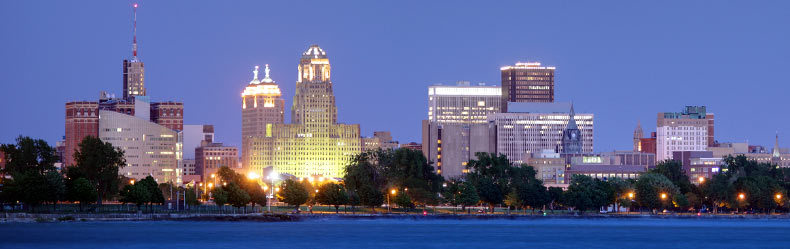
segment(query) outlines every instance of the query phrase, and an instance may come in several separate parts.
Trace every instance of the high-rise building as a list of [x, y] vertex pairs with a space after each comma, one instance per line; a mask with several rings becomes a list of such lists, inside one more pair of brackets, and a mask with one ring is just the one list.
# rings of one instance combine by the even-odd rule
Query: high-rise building
[[98, 102], [86, 101], [74, 101], [65, 104], [65, 148], [62, 160], [64, 166], [73, 166], [75, 162], [73, 157], [75, 152], [78, 148], [79, 143], [86, 137], [89, 136], [98, 137], [99, 121], [99, 117]]
[[183, 103], [179, 102], [168, 101], [166, 102], [157, 102], [151, 103], [150, 108], [150, 119], [151, 121], [169, 128], [173, 130], [184, 130], [183, 117], [183, 112], [184, 108]]
[[501, 91], [503, 112], [507, 112], [507, 106], [506, 102], [554, 102], [554, 79], [555, 67], [541, 66], [540, 62], [528, 62], [526, 63], [517, 63], [512, 66], [506, 66], [501, 68], [501, 80], [502, 84]]
[[482, 123], [487, 123], [487, 114], [500, 112], [502, 91], [500, 87], [496, 86], [486, 86], [483, 84], [476, 86], [470, 86], [469, 82], [463, 81], [456, 86], [446, 86], [436, 85], [428, 87], [428, 120], [437, 123], [459, 123], [463, 124]]
[[640, 149], [639, 142], [640, 144], [640, 139], [642, 139], [644, 135], [643, 130], [641, 126], [641, 122], [638, 122], [637, 126], [634, 131], [633, 138], [633, 151], [637, 152], [641, 151]]
[[125, 100], [135, 96], [146, 96], [144, 72], [144, 63], [138, 59], [137, 54], [136, 27], [136, 15], [137, 5], [135, 2], [134, 7], [133, 52], [133, 56], [131, 60], [123, 60], [123, 96]]
[[482, 83], [476, 86], [472, 86], [466, 81], [462, 81], [454, 86], [433, 85], [428, 87], [428, 119], [422, 122], [422, 136], [423, 152], [427, 159], [432, 162], [437, 172], [447, 178], [458, 176], [466, 172], [466, 163], [471, 159], [476, 159], [475, 153], [490, 151], [488, 123], [488, 115], [501, 112], [502, 96], [502, 91], [500, 87], [494, 86], [487, 86]]
[[[263, 80], [258, 79], [258, 65], [253, 72], [253, 79], [244, 90], [242, 94], [242, 162], [245, 167], [253, 167], [257, 172], [261, 171], [263, 166], [252, 165], [252, 139], [256, 137], [272, 137], [273, 125], [284, 123], [284, 113], [285, 103], [282, 97], [281, 91], [276, 83], [270, 76], [270, 69], [267, 63], [265, 69], [265, 76]], [[267, 151], [255, 156], [261, 160], [271, 160], [273, 151]], [[261, 159], [264, 157], [268, 159]]]
[[[517, 164], [525, 163], [532, 153], [537, 153], [543, 150], [554, 150], [560, 152], [563, 146], [563, 134], [577, 134], [578, 140], [565, 142], [574, 147], [580, 143], [581, 153], [593, 153], [593, 121], [594, 115], [587, 113], [580, 114], [574, 112], [572, 120], [570, 115], [571, 103], [524, 103], [510, 102], [508, 108], [509, 112], [493, 114], [488, 116], [490, 132], [495, 137], [492, 142], [493, 152], [507, 156], [510, 161]], [[567, 132], [571, 120], [576, 122], [576, 132]], [[570, 125], [571, 131], [574, 125]]]
[[661, 161], [673, 158], [672, 152], [677, 151], [705, 151], [709, 145], [713, 145], [713, 113], [706, 113], [706, 106], [687, 106], [683, 112], [670, 112], [658, 113], [657, 118], [656, 160]]
[[299, 177], [319, 176], [334, 177], [342, 177], [344, 167], [352, 157], [362, 151], [362, 143], [359, 125], [337, 124], [337, 111], [331, 78], [331, 66], [325, 51], [316, 45], [312, 45], [303, 53], [298, 66], [298, 75], [291, 116], [292, 120], [291, 124], [272, 124], [270, 129], [266, 129], [264, 135], [254, 135], [249, 141], [244, 143], [245, 150], [249, 149], [248, 162], [244, 167], [256, 172], [263, 172], [264, 168], [272, 166], [276, 172], [289, 174]]
[[241, 170], [238, 166], [238, 149], [234, 146], [226, 146], [221, 143], [212, 143], [205, 141], [203, 141], [200, 147], [195, 149], [195, 174], [201, 176], [202, 181], [210, 181], [210, 175], [216, 173], [221, 167], [225, 166], [235, 170]]
[[119, 174], [130, 178], [141, 179], [150, 175], [158, 182], [180, 182], [180, 164], [182, 149], [179, 132], [139, 117], [119, 113], [111, 111], [101, 110], [99, 114], [99, 137], [102, 141], [109, 142], [114, 146], [123, 150], [127, 165], [119, 170]]

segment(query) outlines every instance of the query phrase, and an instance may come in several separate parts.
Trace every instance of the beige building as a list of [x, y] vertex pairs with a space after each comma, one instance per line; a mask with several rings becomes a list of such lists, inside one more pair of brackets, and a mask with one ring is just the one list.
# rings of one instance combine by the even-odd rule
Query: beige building
[[[255, 133], [244, 143], [244, 150], [249, 153], [244, 157], [248, 160], [245, 167], [252, 171], [262, 173], [265, 167], [273, 166], [275, 172], [290, 174], [299, 177], [317, 176], [336, 177], [342, 177], [344, 168], [349, 162], [352, 157], [362, 151], [362, 142], [359, 125], [339, 124], [337, 120], [337, 111], [331, 78], [331, 65], [325, 51], [316, 45], [312, 45], [302, 55], [298, 69], [298, 75], [291, 116], [292, 120], [291, 124], [283, 124], [275, 123], [265, 125], [265, 130]], [[249, 102], [245, 100], [245, 104], [249, 107]]]
[[203, 141], [200, 147], [195, 149], [195, 158], [194, 163], [195, 171], [195, 175], [199, 175], [204, 182], [211, 180], [211, 174], [215, 174], [218, 170], [220, 168], [224, 166], [228, 167], [236, 171], [242, 171], [242, 169], [238, 167], [238, 149], [234, 146], [226, 146], [221, 143], [212, 143], [205, 141]]
[[565, 184], [565, 172], [566, 166], [565, 159], [559, 156], [560, 154], [551, 150], [542, 150], [541, 152], [532, 154], [532, 157], [527, 160], [527, 164], [534, 167], [537, 173], [536, 178], [542, 180], [543, 184], [547, 186], [561, 186]]
[[381, 149], [386, 150], [391, 150], [398, 149], [399, 145], [397, 141], [393, 141], [390, 131], [374, 131], [373, 137], [362, 137], [363, 150], [368, 151]]
[[657, 118], [656, 160], [660, 161], [672, 159], [674, 151], [704, 151], [714, 142], [714, 114], [706, 112], [706, 106], [686, 106], [683, 112], [670, 112], [658, 113]]
[[141, 179], [150, 175], [159, 183], [169, 182], [180, 183], [181, 172], [180, 165], [182, 153], [182, 145], [179, 132], [169, 129], [165, 126], [154, 123], [149, 120], [112, 111], [100, 110], [99, 115], [99, 138], [103, 141], [108, 142], [124, 151], [127, 165], [119, 170], [119, 175], [135, 179]]
[[[265, 68], [265, 74], [264, 79], [258, 80], [258, 67], [256, 66], [254, 72], [253, 79], [245, 89], [242, 94], [242, 164], [252, 170], [261, 171], [264, 166], [253, 164], [253, 155], [251, 150], [253, 147], [253, 138], [271, 137], [272, 127], [276, 124], [284, 124], [284, 117], [285, 103], [278, 85], [270, 76], [270, 69], [268, 63]], [[265, 152], [256, 156], [255, 158], [266, 158], [271, 161], [271, 152]]]

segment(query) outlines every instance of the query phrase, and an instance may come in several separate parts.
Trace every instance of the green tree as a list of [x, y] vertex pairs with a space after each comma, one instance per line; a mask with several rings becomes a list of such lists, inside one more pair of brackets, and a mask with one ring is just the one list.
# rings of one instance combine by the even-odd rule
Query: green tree
[[75, 179], [68, 190], [69, 200], [79, 203], [78, 207], [81, 213], [85, 205], [88, 205], [96, 201], [97, 196], [97, 192], [95, 187], [88, 180], [84, 178]]
[[156, 203], [161, 205], [164, 204], [165, 200], [163, 193], [159, 186], [153, 177], [150, 175], [135, 183], [135, 185], [139, 184], [146, 189], [149, 194], [148, 204], [150, 209], [153, 204]]
[[610, 178], [607, 182], [611, 187], [612, 193], [610, 202], [614, 204], [614, 209], [617, 213], [619, 210], [619, 206], [629, 207], [631, 203], [631, 197], [628, 196], [634, 192], [634, 188], [632, 182], [621, 178]]
[[123, 150], [114, 147], [111, 143], [102, 141], [98, 138], [90, 136], [86, 136], [78, 145], [79, 149], [75, 151], [74, 156], [76, 165], [74, 170], [76, 170], [93, 184], [97, 189], [98, 196], [97, 203], [101, 206], [103, 198], [110, 198], [117, 193], [119, 182], [118, 172], [120, 168], [124, 167], [126, 163]]
[[608, 203], [609, 197], [607, 191], [603, 188], [603, 184], [598, 180], [585, 175], [573, 175], [567, 191], [566, 190], [563, 196], [563, 203], [568, 206], [574, 207], [581, 214], [588, 210], [600, 208]]
[[218, 169], [217, 174], [220, 179], [223, 183], [235, 183], [240, 185], [243, 181], [244, 177], [228, 167], [229, 166], [223, 166]]
[[389, 186], [397, 188], [409, 189], [406, 193], [414, 201], [422, 205], [437, 204], [439, 199], [438, 194], [441, 190], [442, 184], [444, 180], [442, 176], [436, 173], [434, 168], [425, 157], [422, 152], [405, 148], [401, 148], [394, 150], [380, 150], [376, 151], [379, 167], [386, 179]]
[[348, 191], [358, 197], [360, 205], [371, 207], [375, 213], [375, 207], [383, 205], [384, 199], [384, 190], [387, 183], [386, 178], [382, 173], [378, 165], [377, 155], [368, 152], [364, 152], [354, 157], [344, 170], [345, 172], [344, 181]]
[[673, 184], [668, 178], [661, 174], [655, 173], [648, 173], [640, 176], [637, 181], [635, 186], [636, 192], [636, 198], [639, 205], [653, 210], [661, 208], [670, 208], [674, 207], [673, 201], [674, 203], [677, 197], [680, 193], [678, 187]]
[[466, 182], [462, 182], [459, 186], [459, 192], [457, 203], [462, 206], [462, 210], [466, 210], [466, 207], [476, 205], [481, 201], [478, 195], [474, 185], [470, 183]]
[[342, 185], [335, 183], [331, 182], [320, 186], [316, 195], [316, 201], [321, 204], [334, 206], [337, 214], [339, 211], [339, 206], [347, 204], [349, 201], [349, 197], [346, 191]]
[[398, 191], [394, 198], [394, 203], [398, 206], [403, 209], [407, 212], [413, 209], [415, 206], [410, 197], [405, 191]]
[[466, 176], [468, 182], [472, 183], [477, 191], [481, 201], [487, 204], [492, 212], [495, 205], [502, 204], [505, 196], [510, 189], [509, 183], [511, 179], [510, 175], [512, 166], [506, 157], [503, 154], [498, 156], [492, 153], [477, 152], [476, 154], [477, 160], [471, 160], [467, 163], [467, 167], [470, 171]]
[[214, 202], [220, 209], [222, 212], [224, 209], [224, 205], [228, 204], [229, 202], [229, 193], [221, 187], [217, 187], [212, 190], [211, 193]]
[[187, 205], [192, 206], [199, 206], [201, 203], [198, 198], [197, 194], [197, 190], [193, 187], [185, 189], [185, 197]]
[[547, 190], [550, 202], [549, 203], [550, 208], [553, 214], [555, 207], [555, 206], [560, 204], [562, 199], [563, 193], [563, 189], [559, 187], [549, 187]]
[[228, 203], [237, 208], [244, 207], [249, 203], [251, 199], [249, 194], [235, 183], [232, 182], [223, 187], [228, 194]]
[[47, 191], [45, 200], [53, 205], [53, 210], [56, 209], [56, 205], [58, 201], [64, 200], [66, 195], [66, 187], [63, 176], [59, 173], [55, 171], [49, 171], [44, 175], [47, 185], [46, 184]]
[[663, 175], [671, 181], [674, 185], [678, 187], [681, 193], [686, 193], [696, 191], [693, 184], [690, 181], [688, 177], [683, 169], [681, 162], [674, 160], [664, 160], [666, 161], [659, 162], [654, 169], [650, 170], [651, 173], [657, 173]]
[[[23, 203], [32, 210], [40, 204], [48, 201], [54, 204], [63, 196], [62, 175], [60, 181], [50, 173], [57, 174], [54, 164], [57, 159], [54, 148], [48, 145], [44, 140], [20, 136], [16, 139], [16, 144], [6, 144], [0, 145], [0, 149], [6, 157], [1, 159], [5, 162], [5, 167], [1, 170], [3, 183], [0, 187], [0, 193], [2, 193], [2, 202], [10, 204], [14, 204], [18, 201]], [[5, 179], [5, 175], [9, 175], [11, 179]]]
[[47, 184], [47, 179], [42, 175], [35, 171], [28, 171], [21, 173], [15, 173], [13, 179], [6, 180], [4, 187], [4, 191], [10, 192], [9, 195], [13, 196], [14, 199], [23, 203], [32, 211], [35, 211], [35, 208], [47, 199], [49, 190]]
[[128, 203], [132, 203], [136, 205], [137, 211], [141, 211], [141, 206], [145, 204], [150, 202], [151, 197], [150, 188], [144, 184], [139, 182], [135, 182], [137, 183], [124, 186], [120, 193], [121, 198], [120, 201], [124, 204]]
[[19, 136], [16, 140], [16, 144], [4, 144], [0, 145], [0, 150], [4, 152], [6, 158], [3, 158], [6, 166], [2, 169], [2, 173], [9, 174], [13, 177], [16, 173], [36, 172], [40, 175], [44, 175], [46, 172], [55, 170], [54, 165], [58, 158], [56, 154], [56, 150], [45, 141], [41, 139], [35, 139], [28, 137]]
[[287, 179], [282, 185], [280, 193], [278, 197], [283, 202], [295, 207], [295, 211], [299, 212], [299, 206], [306, 203], [310, 197], [308, 191], [303, 184], [297, 181], [291, 179]]
[[522, 207], [525, 206], [524, 202], [522, 199], [521, 200], [518, 191], [519, 190], [513, 189], [505, 196], [504, 202], [508, 207], [508, 209], [513, 208], [517, 209]]

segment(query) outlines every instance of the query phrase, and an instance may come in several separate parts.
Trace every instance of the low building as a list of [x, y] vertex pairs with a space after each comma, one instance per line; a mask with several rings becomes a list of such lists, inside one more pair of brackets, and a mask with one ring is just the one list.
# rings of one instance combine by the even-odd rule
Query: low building
[[400, 148], [404, 148], [421, 151], [423, 150], [423, 148], [422, 144], [414, 142], [409, 142], [411, 143], [403, 144], [399, 144]]
[[363, 137], [363, 150], [367, 151], [372, 150], [384, 149], [383, 150], [397, 149], [399, 146], [397, 141], [394, 141], [389, 131], [374, 131], [373, 137]]
[[637, 148], [639, 152], [647, 153], [656, 154], [657, 139], [657, 135], [656, 132], [651, 132], [651, 137], [647, 138], [641, 138], [639, 139], [638, 148]]
[[675, 151], [673, 154], [673, 160], [680, 162], [685, 173], [693, 184], [698, 184], [705, 181], [704, 179], [710, 179], [714, 174], [718, 174], [723, 163], [722, 157], [716, 157], [712, 151]]
[[221, 167], [226, 166], [236, 171], [240, 171], [239, 162], [238, 148], [234, 146], [226, 146], [221, 143], [209, 143], [204, 141], [201, 146], [195, 149], [195, 175], [200, 175], [202, 179], [209, 180], [211, 174], [215, 174]]
[[611, 178], [632, 179], [636, 179], [648, 170], [643, 166], [635, 165], [607, 165], [597, 164], [595, 165], [573, 165], [568, 168], [565, 173], [566, 178], [566, 182], [570, 183], [573, 175], [586, 175], [596, 179], [606, 180]]
[[533, 153], [532, 157], [527, 160], [527, 164], [535, 168], [536, 173], [536, 178], [542, 181], [544, 185], [551, 186], [561, 184], [566, 184], [565, 177], [566, 164], [564, 158], [560, 157], [560, 154], [550, 150], [544, 150], [539, 153]]
[[196, 175], [195, 164], [195, 159], [183, 159], [181, 165], [182, 170], [182, 174], [183, 176], [192, 175]]

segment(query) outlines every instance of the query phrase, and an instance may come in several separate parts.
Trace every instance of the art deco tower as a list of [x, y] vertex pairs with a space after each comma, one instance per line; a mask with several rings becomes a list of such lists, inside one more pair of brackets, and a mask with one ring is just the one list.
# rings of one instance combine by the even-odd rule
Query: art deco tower
[[[285, 104], [278, 86], [270, 77], [270, 71], [268, 63], [265, 68], [265, 77], [261, 80], [258, 79], [258, 65], [253, 72], [254, 78], [245, 89], [242, 94], [242, 161], [243, 165], [250, 165], [252, 142], [252, 137], [272, 137], [273, 125], [284, 123], [284, 106]], [[271, 157], [270, 153], [262, 156]]]
[[[264, 135], [254, 133], [245, 144], [245, 152], [249, 147], [248, 155], [249, 161], [245, 162], [245, 167], [252, 171], [261, 171], [267, 167], [273, 167], [275, 171], [301, 177], [323, 176], [328, 177], [342, 177], [344, 168], [352, 157], [362, 150], [359, 124], [337, 124], [337, 110], [331, 77], [331, 67], [325, 51], [316, 45], [312, 45], [302, 54], [298, 67], [298, 72], [292, 109], [292, 124], [273, 124], [271, 131], [267, 127]], [[248, 109], [251, 101], [245, 100]]]
[[123, 60], [123, 94], [124, 100], [134, 96], [146, 96], [146, 91], [144, 83], [144, 63], [138, 59], [137, 54], [136, 27], [136, 11], [138, 6], [135, 2], [134, 6], [133, 43], [133, 56], [131, 60]]

